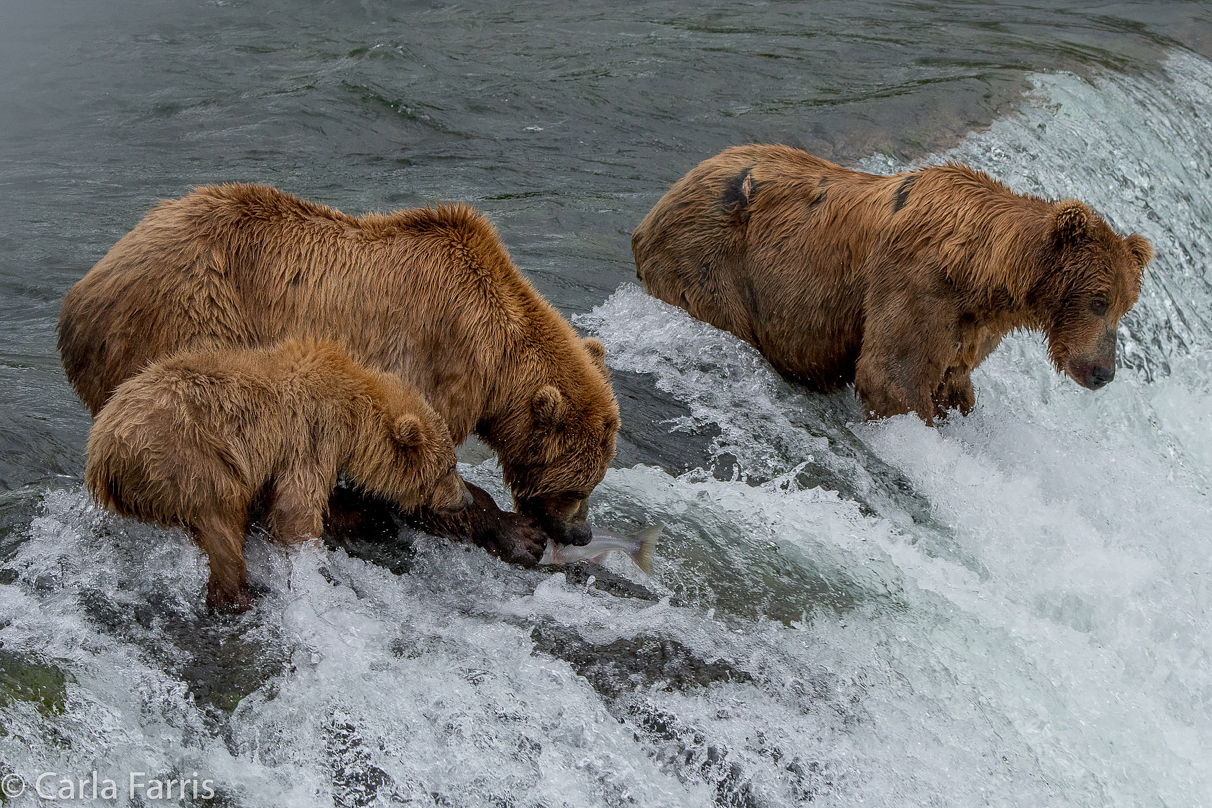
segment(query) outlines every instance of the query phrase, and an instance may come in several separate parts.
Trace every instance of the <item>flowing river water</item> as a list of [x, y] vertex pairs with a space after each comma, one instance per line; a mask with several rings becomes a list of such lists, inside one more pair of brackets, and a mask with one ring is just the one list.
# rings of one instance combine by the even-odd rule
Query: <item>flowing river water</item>
[[[76, 804], [278, 806], [855, 806], [1212, 806], [1212, 22], [1199, 3], [947, 3], [547, 4], [119, 0], [112, 3], [9, 0], [0, 10], [0, 768], [28, 786], [10, 805], [41, 805], [34, 786]], [[122, 520], [91, 506], [80, 481], [89, 420], [58, 366], [54, 329], [62, 295], [158, 199], [216, 181], [261, 181], [353, 213], [464, 199], [491, 216], [520, 267], [581, 331], [605, 342], [624, 419], [619, 456], [592, 500], [591, 521], [622, 532], [664, 524], [650, 578], [616, 555], [602, 567], [521, 570], [448, 542], [402, 530], [396, 540], [286, 553], [253, 536], [249, 568], [267, 593], [241, 618], [216, 618], [202, 610], [207, 564], [183, 534]], [[629, 232], [672, 181], [726, 145], [783, 141], [870, 172], [953, 159], [977, 166], [1022, 192], [1085, 199], [1121, 231], [1144, 233], [1157, 250], [1139, 304], [1122, 325], [1119, 374], [1097, 394], [1054, 374], [1037, 335], [1014, 335], [975, 373], [976, 411], [932, 430], [909, 416], [866, 424], [850, 391], [818, 397], [781, 379], [749, 346], [645, 295], [634, 283]], [[461, 471], [507, 502], [494, 461], [470, 446]], [[161, 803], [150, 780], [187, 782]], [[93, 774], [117, 785], [112, 799], [88, 790]]]

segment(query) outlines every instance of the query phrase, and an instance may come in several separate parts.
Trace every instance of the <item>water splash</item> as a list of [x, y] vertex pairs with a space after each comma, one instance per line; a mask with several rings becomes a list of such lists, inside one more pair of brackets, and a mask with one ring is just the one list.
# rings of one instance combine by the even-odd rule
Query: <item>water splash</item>
[[[1086, 199], [1124, 229], [1145, 232], [1160, 254], [1130, 328], [1132, 368], [1097, 395], [1053, 374], [1037, 338], [1014, 336], [976, 373], [977, 411], [934, 430], [907, 416], [864, 425], [849, 393], [815, 397], [779, 378], [750, 347], [627, 285], [580, 322], [606, 342], [612, 367], [645, 374], [691, 412], [682, 427], [716, 426], [715, 459], [732, 458], [731, 474], [699, 470], [676, 476], [650, 466], [610, 470], [594, 499], [592, 520], [626, 529], [656, 520], [667, 526], [651, 579], [621, 561], [598, 574], [630, 577], [631, 588], [504, 566], [476, 549], [403, 533], [414, 553], [403, 576], [333, 549], [284, 553], [255, 536], [250, 542], [251, 574], [268, 590], [252, 614], [221, 620], [202, 613], [206, 563], [182, 533], [134, 524], [93, 510], [80, 491], [49, 491], [0, 570], [0, 636], [6, 652], [64, 672], [62, 709], [16, 700], [1, 707], [0, 762], [29, 779], [43, 769], [124, 780], [127, 772], [212, 778], [227, 805], [739, 805], [1167, 805], [1212, 803], [1212, 635], [1212, 532], [1207, 530], [1212, 469], [1212, 389], [1203, 179], [1212, 65], [1177, 54], [1162, 77], [1042, 76], [1024, 111], [971, 138], [955, 154], [1028, 191]], [[499, 470], [489, 462], [461, 470], [500, 495]]]

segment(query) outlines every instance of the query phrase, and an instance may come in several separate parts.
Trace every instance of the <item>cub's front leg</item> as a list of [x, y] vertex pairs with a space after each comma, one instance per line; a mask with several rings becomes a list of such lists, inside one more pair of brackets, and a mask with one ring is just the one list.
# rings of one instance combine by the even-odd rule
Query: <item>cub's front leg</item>
[[286, 545], [300, 544], [321, 537], [330, 493], [335, 486], [335, 475], [327, 475], [317, 467], [300, 464], [284, 472], [273, 481], [267, 519], [271, 536], [276, 542]]
[[489, 493], [469, 483], [465, 483], [473, 498], [473, 503], [461, 511], [451, 514], [443, 514], [425, 507], [407, 515], [410, 523], [426, 532], [459, 541], [470, 541], [508, 562], [528, 567], [536, 565], [544, 553], [548, 537], [530, 517], [499, 509]]

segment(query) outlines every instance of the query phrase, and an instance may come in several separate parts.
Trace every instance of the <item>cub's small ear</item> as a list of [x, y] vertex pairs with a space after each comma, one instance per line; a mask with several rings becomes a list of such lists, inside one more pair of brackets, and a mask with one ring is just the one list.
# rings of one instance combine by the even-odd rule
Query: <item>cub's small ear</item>
[[1090, 210], [1084, 203], [1074, 200], [1068, 200], [1057, 204], [1053, 214], [1053, 232], [1058, 243], [1062, 245], [1069, 245], [1084, 242], [1088, 237], [1088, 228], [1092, 214]]
[[414, 448], [420, 446], [423, 442], [423, 426], [419, 418], [411, 414], [402, 414], [396, 418], [392, 424], [392, 437], [401, 448]]
[[1153, 259], [1153, 250], [1150, 243], [1142, 236], [1138, 234], [1134, 234], [1127, 237], [1124, 243], [1130, 254], [1138, 261], [1142, 269]]
[[608, 371], [605, 360], [605, 348], [602, 342], [594, 338], [584, 338], [583, 343], [591, 359], [602, 371], [608, 375]]
[[544, 385], [537, 390], [531, 402], [533, 417], [537, 428], [544, 431], [550, 431], [556, 428], [564, 421], [568, 405], [567, 401], [556, 387], [549, 385]]

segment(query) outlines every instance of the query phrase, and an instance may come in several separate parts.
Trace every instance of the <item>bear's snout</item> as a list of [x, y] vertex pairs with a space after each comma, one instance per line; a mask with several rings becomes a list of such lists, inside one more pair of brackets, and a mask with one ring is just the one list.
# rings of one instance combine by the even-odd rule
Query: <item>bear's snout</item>
[[588, 523], [588, 500], [574, 495], [558, 494], [516, 500], [518, 513], [532, 518], [549, 538], [559, 544], [582, 546], [588, 544], [592, 539], [592, 531]]
[[578, 546], [588, 545], [593, 539], [592, 530], [587, 521], [564, 523], [539, 515], [536, 520], [549, 538], [559, 544]]
[[1070, 377], [1080, 385], [1091, 390], [1099, 390], [1113, 380], [1115, 373], [1115, 368], [1113, 362], [1082, 360], [1075, 360], [1068, 363], [1066, 369]]
[[1093, 344], [1087, 344], [1086, 350], [1072, 353], [1064, 365], [1065, 372], [1081, 386], [1091, 390], [1099, 390], [1113, 380], [1115, 373], [1115, 361], [1117, 344], [1115, 325], [1111, 322], [1101, 329], [1102, 333]]
[[583, 522], [569, 527], [567, 534], [569, 539], [566, 543], [578, 546], [583, 546], [589, 544], [592, 540], [592, 531], [587, 522]]
[[1091, 367], [1085, 386], [1090, 389], [1095, 390], [1099, 389], [1114, 379], [1115, 372], [1115, 368], [1096, 364]]

